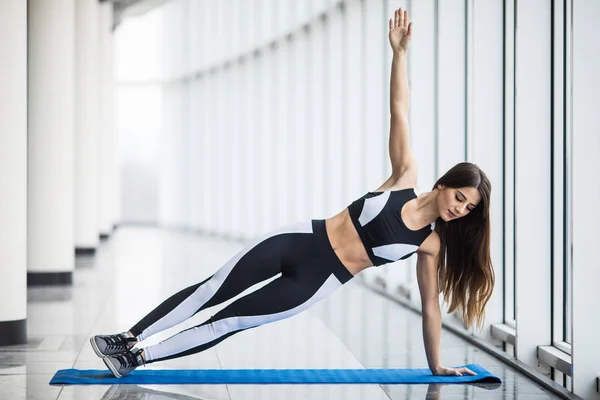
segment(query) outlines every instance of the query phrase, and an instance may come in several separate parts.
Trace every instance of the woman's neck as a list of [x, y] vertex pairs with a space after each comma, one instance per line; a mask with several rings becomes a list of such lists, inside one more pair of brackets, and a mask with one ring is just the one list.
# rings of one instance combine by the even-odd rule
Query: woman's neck
[[435, 191], [421, 193], [416, 199], [416, 206], [415, 210], [417, 219], [422, 222], [423, 225], [430, 224], [437, 220], [440, 216], [437, 207], [437, 198], [439, 194], [439, 190], [433, 190]]

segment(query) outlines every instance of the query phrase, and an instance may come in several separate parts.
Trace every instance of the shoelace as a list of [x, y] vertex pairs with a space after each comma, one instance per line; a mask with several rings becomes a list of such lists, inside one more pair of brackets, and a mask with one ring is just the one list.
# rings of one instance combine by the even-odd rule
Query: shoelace
[[127, 349], [130, 341], [133, 341], [134, 338], [126, 338], [119, 334], [115, 335], [112, 335], [105, 338], [104, 339], [107, 344], [107, 349]]
[[115, 356], [121, 365], [122, 368], [139, 367], [141, 364], [146, 365], [141, 355], [142, 350], [141, 349], [134, 352], [130, 351], [126, 351]]

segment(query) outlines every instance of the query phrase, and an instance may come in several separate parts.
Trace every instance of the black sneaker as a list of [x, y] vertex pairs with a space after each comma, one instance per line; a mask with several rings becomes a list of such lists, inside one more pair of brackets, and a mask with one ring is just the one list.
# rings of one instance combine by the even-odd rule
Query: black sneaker
[[137, 339], [134, 337], [129, 337], [128, 335], [121, 333], [122, 334], [108, 335], [97, 335], [90, 338], [91, 345], [95, 353], [100, 357], [105, 357], [123, 352], [131, 348], [137, 343]]
[[141, 349], [137, 350], [133, 350], [127, 350], [122, 353], [103, 358], [103, 360], [106, 365], [111, 371], [115, 377], [120, 378], [130, 373], [139, 366], [146, 364], [141, 354], [142, 350]]

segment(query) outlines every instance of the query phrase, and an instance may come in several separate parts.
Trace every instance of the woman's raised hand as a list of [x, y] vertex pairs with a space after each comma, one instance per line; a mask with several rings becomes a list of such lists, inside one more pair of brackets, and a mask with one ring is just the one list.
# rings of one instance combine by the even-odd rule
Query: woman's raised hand
[[393, 52], [403, 51], [407, 51], [412, 37], [412, 22], [409, 23], [408, 12], [400, 8], [394, 12], [394, 18], [389, 20], [389, 39]]

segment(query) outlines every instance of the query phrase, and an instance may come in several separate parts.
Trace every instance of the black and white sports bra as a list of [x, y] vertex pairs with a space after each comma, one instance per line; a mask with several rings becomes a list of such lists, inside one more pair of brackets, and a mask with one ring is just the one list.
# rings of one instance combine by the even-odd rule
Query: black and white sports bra
[[375, 266], [406, 259], [416, 252], [418, 248], [422, 243], [432, 232], [434, 225], [432, 224], [416, 231], [410, 230], [404, 223], [401, 216], [402, 207], [409, 201], [417, 197], [414, 188], [381, 192], [369, 192], [349, 205], [348, 208], [351, 219], [371, 260]]

